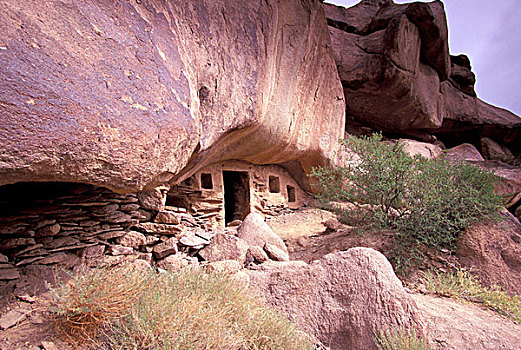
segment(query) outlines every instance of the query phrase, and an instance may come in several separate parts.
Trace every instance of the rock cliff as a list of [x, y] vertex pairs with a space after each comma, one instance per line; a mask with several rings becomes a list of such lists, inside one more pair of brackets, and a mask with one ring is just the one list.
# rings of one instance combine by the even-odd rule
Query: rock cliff
[[488, 104], [477, 98], [474, 91], [475, 77], [471, 70], [470, 60], [465, 55], [449, 56], [447, 23], [443, 4], [439, 0], [427, 3], [396, 4], [391, 0], [364, 0], [350, 8], [345, 8], [324, 4], [331, 35], [333, 50], [346, 100], [348, 122], [357, 121], [380, 130], [414, 137], [427, 141], [441, 139], [449, 148], [465, 142], [471, 143], [479, 148], [481, 138], [490, 138], [504, 145], [518, 155], [521, 151], [521, 118], [508, 111]]
[[0, 161], [0, 184], [28, 181], [61, 181], [91, 183], [122, 192], [134, 191], [171, 181], [181, 180], [208, 163], [226, 159], [241, 159], [256, 163], [278, 163], [297, 160], [300, 168], [307, 169], [328, 159], [344, 129], [344, 101], [334, 62], [330, 54], [329, 34], [321, 5], [312, 0], [272, 1], [170, 1], [160, 0], [138, 1], [60, 1], [36, 2], [23, 1], [0, 1], [0, 65], [0, 142], [3, 150]]

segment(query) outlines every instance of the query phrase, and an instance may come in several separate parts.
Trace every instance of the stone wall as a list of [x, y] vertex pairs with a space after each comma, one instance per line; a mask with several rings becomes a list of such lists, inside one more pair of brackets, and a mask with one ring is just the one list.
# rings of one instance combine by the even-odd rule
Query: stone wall
[[[243, 162], [227, 162], [215, 164], [200, 171], [177, 186], [130, 194], [118, 194], [104, 188], [84, 184], [51, 182], [43, 183], [20, 183], [0, 187], [0, 281], [18, 280], [21, 275], [45, 270], [51, 265], [65, 266], [114, 264], [126, 261], [142, 260], [152, 265], [163, 266], [167, 257], [178, 252], [179, 264], [186, 265], [203, 260], [198, 254], [199, 250], [208, 245], [217, 231], [234, 231], [225, 227], [225, 203], [223, 171], [247, 174], [248, 207], [244, 211], [244, 216], [252, 210], [268, 216], [303, 205], [309, 198], [285, 170], [278, 166], [257, 166]], [[270, 177], [272, 181], [270, 192]]]
[[[268, 218], [288, 209], [295, 209], [309, 202], [309, 196], [300, 187], [290, 174], [280, 166], [274, 165], [259, 166], [240, 161], [228, 161], [211, 165], [202, 169], [181, 184], [172, 188], [167, 195], [167, 200], [174, 204], [183, 205], [200, 224], [209, 223], [215, 227], [221, 227], [225, 225], [225, 210], [224, 181], [223, 172], [240, 172], [248, 174], [249, 192], [248, 208], [244, 213], [255, 211], [261, 213], [264, 217]], [[204, 186], [203, 181], [209, 181], [208, 186]]]

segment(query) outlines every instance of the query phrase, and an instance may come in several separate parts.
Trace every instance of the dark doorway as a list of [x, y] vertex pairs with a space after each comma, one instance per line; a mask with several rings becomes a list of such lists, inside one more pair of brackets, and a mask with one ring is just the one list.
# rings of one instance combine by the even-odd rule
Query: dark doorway
[[296, 200], [296, 194], [295, 187], [288, 185], [287, 186], [287, 194], [288, 202], [295, 202]]
[[224, 198], [225, 220], [225, 224], [235, 220], [244, 220], [250, 211], [250, 200], [249, 177], [248, 172], [230, 171], [223, 171]]

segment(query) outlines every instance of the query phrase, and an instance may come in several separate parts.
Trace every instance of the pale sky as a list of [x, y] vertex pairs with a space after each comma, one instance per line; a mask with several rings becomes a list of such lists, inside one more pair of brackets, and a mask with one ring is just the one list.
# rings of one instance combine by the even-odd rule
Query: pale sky
[[[443, 0], [448, 17], [449, 37], [449, 48], [452, 55], [464, 53], [469, 56], [477, 81], [475, 86], [478, 97], [491, 104], [508, 109], [521, 117], [521, 2], [517, 0]], [[356, 4], [360, 0], [325, 0], [327, 2], [348, 7]], [[395, 0], [396, 3], [408, 3], [413, 1]]]

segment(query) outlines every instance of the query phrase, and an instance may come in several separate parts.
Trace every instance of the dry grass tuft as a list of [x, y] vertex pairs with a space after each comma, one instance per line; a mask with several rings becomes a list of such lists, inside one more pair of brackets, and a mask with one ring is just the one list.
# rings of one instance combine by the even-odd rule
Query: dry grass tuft
[[418, 335], [414, 329], [407, 331], [395, 328], [395, 329], [380, 330], [379, 332], [375, 334], [375, 343], [378, 349], [379, 350], [429, 350], [431, 349], [428, 343], [425, 339]]
[[57, 288], [51, 288], [53, 298], [50, 309], [58, 334], [63, 334], [72, 342], [82, 342], [94, 336], [105, 323], [129, 313], [131, 307], [139, 298], [146, 287], [146, 282], [149, 277], [142, 273], [133, 271], [131, 266], [124, 266], [115, 268], [104, 268], [93, 270], [85, 270], [75, 275], [71, 275], [71, 279]]
[[80, 337], [89, 341], [97, 349], [255, 349], [312, 349], [312, 345], [305, 340], [305, 336], [294, 324], [267, 308], [241, 284], [234, 280], [218, 274], [209, 274], [195, 270], [187, 270], [177, 273], [144, 273], [130, 270], [126, 269], [99, 270], [74, 277], [73, 289], [66, 285], [56, 292], [54, 312], [58, 325], [71, 338]]

